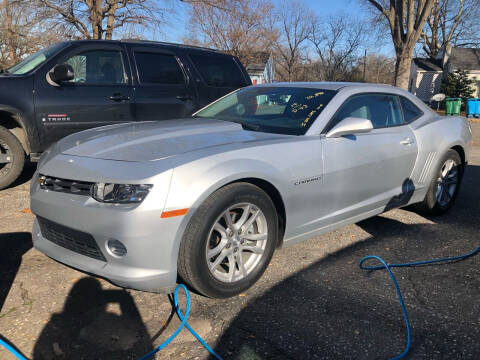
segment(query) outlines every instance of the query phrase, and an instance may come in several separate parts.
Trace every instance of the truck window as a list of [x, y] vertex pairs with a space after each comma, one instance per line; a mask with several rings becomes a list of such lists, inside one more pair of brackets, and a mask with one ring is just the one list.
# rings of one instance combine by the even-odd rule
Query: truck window
[[191, 54], [190, 58], [199, 72], [206, 84], [213, 87], [242, 87], [246, 85], [246, 82], [240, 69], [232, 57], [226, 56], [217, 56], [207, 55]]
[[54, 44], [26, 58], [10, 68], [6, 70], [7, 73], [17, 75], [22, 75], [27, 73], [37, 68], [38, 67], [68, 45], [69, 44], [64, 42], [62, 43]]
[[121, 51], [92, 50], [77, 54], [71, 57], [65, 62], [73, 67], [74, 71], [74, 79], [69, 82], [80, 84], [125, 84], [126, 80]]
[[172, 55], [158, 53], [140, 52], [134, 52], [135, 60], [136, 61], [140, 84], [184, 84], [185, 80], [181, 69], [175, 57]]

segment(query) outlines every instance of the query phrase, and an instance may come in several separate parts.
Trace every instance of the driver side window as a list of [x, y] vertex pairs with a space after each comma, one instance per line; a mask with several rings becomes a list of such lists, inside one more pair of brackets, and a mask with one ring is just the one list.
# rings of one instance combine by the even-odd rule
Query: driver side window
[[348, 99], [341, 107], [335, 116], [332, 127], [337, 124], [342, 120], [348, 117], [354, 117], [367, 119], [371, 121], [374, 129], [403, 125], [402, 115], [398, 97], [394, 95], [384, 94], [364, 94], [360, 95], [356, 95]]
[[117, 51], [94, 50], [77, 54], [69, 58], [65, 63], [71, 65], [74, 71], [74, 79], [70, 81], [71, 83], [84, 84], [125, 84], [126, 82], [121, 52]]

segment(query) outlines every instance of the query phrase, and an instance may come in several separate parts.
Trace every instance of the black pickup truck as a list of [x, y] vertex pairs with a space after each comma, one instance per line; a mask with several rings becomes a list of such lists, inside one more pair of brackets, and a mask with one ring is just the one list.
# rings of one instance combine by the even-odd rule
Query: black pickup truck
[[71, 133], [98, 126], [124, 122], [167, 119], [187, 116], [196, 110], [231, 91], [251, 84], [249, 76], [237, 58], [215, 50], [183, 45], [145, 41], [116, 41], [86, 40], [62, 42], [44, 49], [6, 70], [0, 73], [0, 189], [7, 187], [18, 177], [23, 168], [26, 155], [34, 162], [50, 144]]

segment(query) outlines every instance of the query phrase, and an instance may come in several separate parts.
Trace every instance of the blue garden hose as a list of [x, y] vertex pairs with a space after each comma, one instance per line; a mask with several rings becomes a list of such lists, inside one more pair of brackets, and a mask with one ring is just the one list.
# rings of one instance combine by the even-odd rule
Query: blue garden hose
[[0, 338], [0, 345], [7, 349], [10, 353], [14, 355], [17, 359], [22, 360], [27, 360], [24, 356], [19, 353], [15, 348]]
[[[177, 329], [170, 337], [156, 348], [147, 354], [140, 358], [140, 360], [144, 360], [149, 358], [157, 352], [161, 350], [167, 346], [180, 332], [185, 326], [195, 338], [207, 349], [209, 353], [217, 359], [222, 360], [222, 358], [217, 354], [211, 348], [190, 326], [187, 321], [189, 315], [190, 307], [190, 296], [188, 291], [185, 285], [179, 284], [176, 288], [174, 292], [174, 304], [176, 312], [181, 322], [180, 326]], [[182, 314], [178, 304], [178, 291], [180, 288], [183, 290], [186, 296], [186, 303], [185, 314]]]
[[[377, 270], [386, 269], [388, 272], [395, 286], [405, 322], [407, 333], [407, 343], [402, 353], [392, 358], [391, 360], [398, 360], [404, 358], [410, 350], [411, 342], [411, 331], [410, 324], [400, 288], [394, 275], [390, 268], [395, 267], [410, 267], [455, 261], [458, 260], [463, 260], [472, 256], [480, 252], [480, 246], [479, 246], [471, 252], [463, 255], [430, 260], [405, 263], [392, 264], [388, 264], [380, 257], [373, 255], [366, 256], [360, 260], [359, 266], [361, 269], [373, 271]], [[363, 263], [370, 259], [374, 259], [381, 263], [381, 265], [375, 266], [364, 266]]]
[[[223, 360], [190, 326], [187, 322], [190, 310], [190, 296], [188, 291], [185, 285], [180, 284], [175, 288], [174, 295], [174, 304], [176, 312], [181, 321], [180, 325], [174, 333], [166, 340], [152, 351], [140, 358], [140, 360], [144, 360], [149, 358], [159, 351], [166, 347], [180, 332], [185, 326], [192, 334], [209, 352], [213, 356], [218, 360]], [[4, 347], [19, 360], [28, 360], [23, 356], [14, 348], [10, 345], [4, 341], [0, 339], [0, 344]], [[185, 312], [183, 315], [180, 309], [178, 303], [178, 292], [180, 288], [184, 291], [186, 298], [186, 305]]]
[[[361, 269], [373, 271], [383, 269], [387, 270], [395, 286], [401, 307], [407, 330], [407, 344], [403, 352], [391, 359], [396, 360], [402, 359], [409, 352], [411, 344], [411, 333], [410, 324], [400, 288], [394, 275], [390, 268], [395, 267], [409, 267], [461, 260], [468, 258], [480, 252], [480, 245], [477, 248], [468, 254], [452, 257], [406, 263], [388, 264], [381, 258], [374, 255], [370, 255], [362, 258], [359, 264]], [[181, 322], [180, 326], [177, 329], [169, 338], [149, 353], [139, 359], [144, 360], [149, 358], [159, 351], [166, 347], [180, 332], [185, 326], [192, 334], [209, 352], [213, 356], [218, 360], [223, 360], [220, 356], [214, 352], [212, 348], [193, 330], [187, 322], [190, 310], [190, 295], [185, 285], [179, 283], [174, 292], [174, 304], [176, 312]], [[23, 356], [13, 347], [1, 339], [0, 339], [0, 345], [4, 347], [19, 360], [28, 360]], [[178, 292], [180, 288], [184, 291], [186, 298], [186, 307], [185, 312], [183, 315], [178, 304]], [[370, 259], [374, 259], [381, 263], [381, 265], [375, 266], [364, 266], [363, 263]]]

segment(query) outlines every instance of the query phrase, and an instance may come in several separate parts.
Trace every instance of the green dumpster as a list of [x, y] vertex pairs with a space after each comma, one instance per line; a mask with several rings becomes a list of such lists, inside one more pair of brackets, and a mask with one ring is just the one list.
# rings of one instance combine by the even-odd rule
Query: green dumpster
[[446, 114], [449, 115], [459, 115], [460, 113], [461, 106], [462, 100], [461, 98], [447, 98], [446, 101]]

